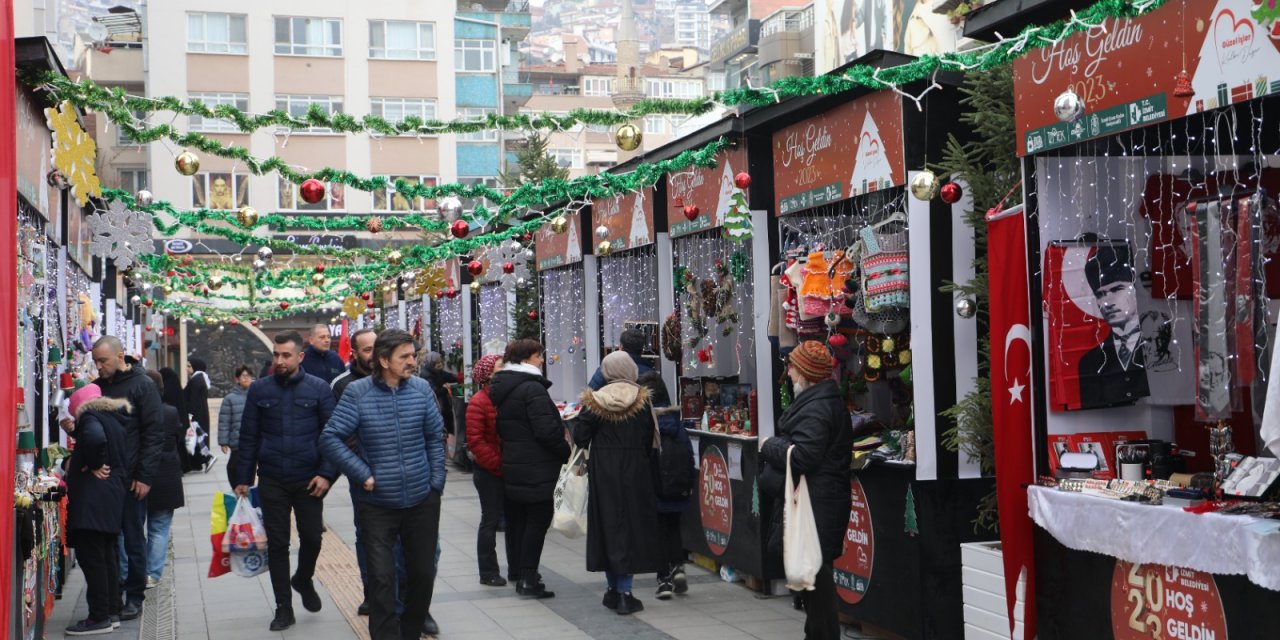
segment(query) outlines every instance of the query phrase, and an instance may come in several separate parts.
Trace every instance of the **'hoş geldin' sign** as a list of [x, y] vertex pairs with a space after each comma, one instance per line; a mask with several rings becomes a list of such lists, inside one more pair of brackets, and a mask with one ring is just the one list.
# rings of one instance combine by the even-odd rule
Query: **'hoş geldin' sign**
[[[1280, 22], [1266, 19], [1267, 2], [1248, 0], [1189, 0], [1169, 4], [1151, 14], [1135, 19], [1108, 19], [1104, 27], [1072, 36], [1059, 44], [1032, 51], [1014, 61], [1014, 83], [1019, 155], [1026, 155], [1241, 102], [1280, 91]], [[1053, 101], [1070, 86], [1086, 104], [1085, 114], [1073, 123], [1060, 122], [1053, 113]], [[1179, 73], [1185, 70], [1195, 95], [1180, 97], [1172, 95]]]
[[[639, 191], [604, 199], [593, 200], [592, 211], [593, 244], [607, 239], [612, 245], [613, 250], [622, 250], [631, 249], [651, 244], [654, 240], [653, 209], [653, 188], [646, 188]], [[595, 235], [594, 230], [602, 226], [606, 227], [609, 232], [607, 237], [603, 239]]]
[[[721, 152], [716, 157], [717, 166], [713, 168], [694, 167], [687, 170], [667, 174], [667, 218], [670, 237], [675, 238], [722, 226], [733, 204], [733, 196], [738, 190], [734, 181], [736, 174], [747, 170], [746, 154], [741, 148]], [[691, 220], [685, 214], [685, 206], [696, 206], [699, 214]]]

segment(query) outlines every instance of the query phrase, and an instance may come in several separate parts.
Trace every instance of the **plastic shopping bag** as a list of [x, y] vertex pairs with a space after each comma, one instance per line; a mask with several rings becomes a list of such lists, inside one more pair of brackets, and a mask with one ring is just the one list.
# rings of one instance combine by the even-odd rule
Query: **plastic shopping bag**
[[198, 446], [199, 441], [197, 432], [195, 427], [193, 426], [187, 429], [185, 437], [185, 447], [188, 454], [194, 457]]
[[783, 546], [784, 571], [788, 588], [795, 591], [813, 591], [816, 576], [822, 565], [822, 555], [818, 533], [807, 488], [807, 481], [802, 475], [793, 486], [791, 458], [794, 445], [787, 452], [784, 513]]
[[242, 497], [237, 500], [234, 512], [228, 521], [227, 531], [223, 539], [223, 552], [230, 554], [237, 552], [258, 551], [265, 551], [267, 547], [267, 539], [259, 511], [253, 507], [249, 499]]
[[586, 472], [586, 449], [575, 449], [568, 462], [562, 466], [553, 495], [554, 509], [552, 528], [569, 538], [577, 538], [585, 535], [587, 527], [588, 479]]
[[212, 548], [212, 555], [208, 572], [210, 578], [221, 576], [231, 571], [229, 555], [223, 551], [223, 540], [227, 530], [228, 514], [233, 512], [235, 507], [235, 495], [214, 492], [211, 515], [210, 537]]

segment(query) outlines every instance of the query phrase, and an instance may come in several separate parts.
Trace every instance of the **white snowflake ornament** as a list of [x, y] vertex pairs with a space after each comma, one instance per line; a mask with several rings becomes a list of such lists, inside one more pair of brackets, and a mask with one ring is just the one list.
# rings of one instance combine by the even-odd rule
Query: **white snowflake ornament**
[[152, 253], [152, 225], [146, 213], [129, 210], [122, 201], [113, 200], [107, 209], [86, 217], [91, 236], [89, 251], [94, 256], [113, 260], [118, 269], [123, 270], [128, 269], [139, 255]]
[[[489, 267], [485, 275], [486, 281], [499, 283], [505, 291], [512, 292], [522, 281], [526, 281], [531, 277], [523, 249], [516, 243], [503, 243], [488, 250], [485, 254]], [[504, 266], [508, 263], [512, 264], [513, 269], [510, 273], [506, 273]]]

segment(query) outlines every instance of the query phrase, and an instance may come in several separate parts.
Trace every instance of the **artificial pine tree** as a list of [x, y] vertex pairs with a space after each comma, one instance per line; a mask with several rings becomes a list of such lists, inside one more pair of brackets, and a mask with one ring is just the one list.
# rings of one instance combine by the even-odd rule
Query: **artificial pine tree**
[[[549, 140], [538, 132], [532, 132], [527, 137], [525, 143], [516, 153], [516, 168], [514, 172], [502, 174], [501, 179], [505, 187], [513, 188], [527, 182], [540, 183], [547, 180], [564, 180], [569, 178], [569, 171], [558, 164], [557, 160], [548, 154]], [[512, 339], [526, 338], [541, 339], [540, 308], [539, 292], [536, 282], [529, 282], [517, 288], [515, 310], [516, 329]], [[536, 273], [535, 261], [531, 258], [528, 264], [530, 273]], [[530, 311], [535, 313], [531, 318]]]
[[723, 226], [724, 232], [729, 239], [740, 243], [752, 238], [752, 231], [751, 215], [744, 191], [738, 190], [732, 195], [732, 204], [724, 219]]
[[914, 497], [911, 485], [908, 483], [904, 520], [904, 532], [912, 536], [918, 535], [919, 531]]

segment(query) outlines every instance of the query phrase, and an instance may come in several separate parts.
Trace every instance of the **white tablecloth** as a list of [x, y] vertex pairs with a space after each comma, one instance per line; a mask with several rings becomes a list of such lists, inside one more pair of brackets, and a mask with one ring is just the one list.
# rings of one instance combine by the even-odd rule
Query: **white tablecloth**
[[1136, 563], [1183, 567], [1222, 575], [1246, 575], [1256, 585], [1280, 591], [1280, 532], [1262, 533], [1249, 525], [1259, 522], [1256, 518], [1212, 513], [1192, 514], [1175, 507], [1154, 506], [1095, 497], [1032, 485], [1028, 490], [1030, 517], [1065, 546], [1074, 550], [1095, 552]]

